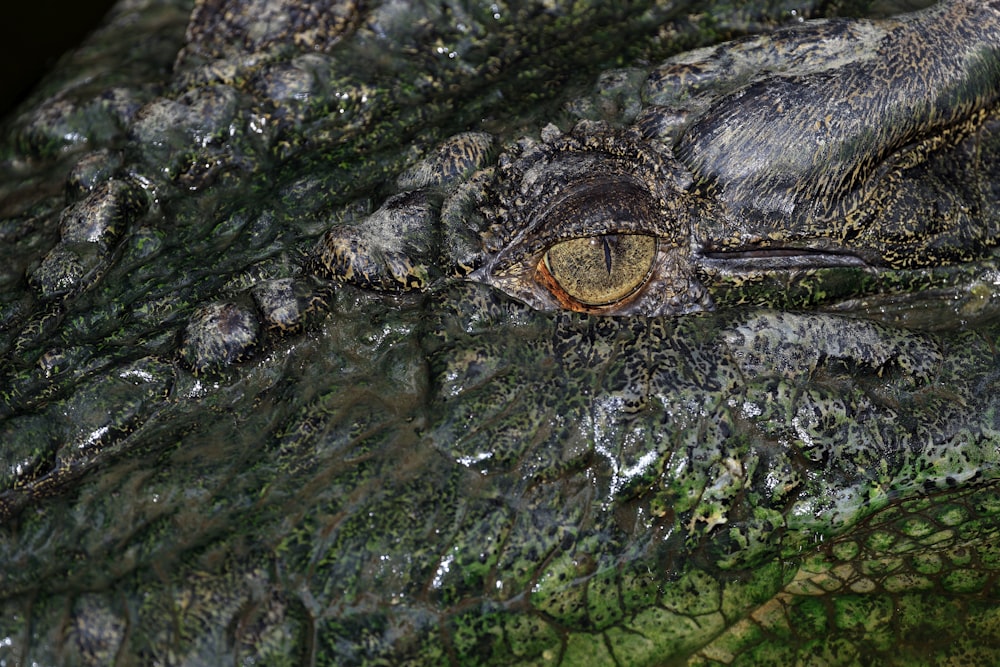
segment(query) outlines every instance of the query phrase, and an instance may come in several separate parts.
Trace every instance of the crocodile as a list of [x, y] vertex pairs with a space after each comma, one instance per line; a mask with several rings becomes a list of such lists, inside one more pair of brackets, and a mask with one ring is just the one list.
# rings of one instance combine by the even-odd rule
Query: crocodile
[[129, 0], [6, 121], [0, 178], [0, 378], [0, 661], [12, 664], [259, 664], [572, 665], [993, 664], [1000, 652], [997, 600], [1000, 446], [996, 176], [1000, 170], [1000, 2], [952, 0], [896, 17], [827, 3], [464, 3]]

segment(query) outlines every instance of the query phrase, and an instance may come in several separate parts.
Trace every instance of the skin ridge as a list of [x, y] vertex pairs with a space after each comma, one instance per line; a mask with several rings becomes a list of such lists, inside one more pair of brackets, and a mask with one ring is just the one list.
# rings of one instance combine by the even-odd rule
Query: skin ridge
[[[870, 55], [833, 72], [768, 79], [735, 92], [686, 130], [676, 148], [677, 155], [696, 175], [704, 195], [719, 198], [726, 210], [725, 226], [733, 228], [736, 242], [764, 241], [777, 233], [793, 241], [818, 236], [817, 232], [851, 219], [879, 185], [879, 168], [889, 156], [928, 135], [952, 126], [972, 125], [981, 109], [995, 106], [1000, 88], [1000, 20], [994, 10], [977, 3], [951, 2], [880, 27], [884, 34]], [[971, 128], [952, 133], [957, 141]], [[826, 111], [817, 119], [815, 109]], [[947, 23], [949, 31], [937, 29]]]

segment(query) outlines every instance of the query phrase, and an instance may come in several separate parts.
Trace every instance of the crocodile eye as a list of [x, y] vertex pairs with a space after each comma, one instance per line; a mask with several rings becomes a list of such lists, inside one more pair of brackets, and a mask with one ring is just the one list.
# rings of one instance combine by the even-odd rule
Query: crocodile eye
[[557, 243], [548, 249], [538, 267], [538, 278], [565, 307], [577, 310], [614, 304], [631, 295], [645, 283], [651, 272], [656, 254], [657, 242], [655, 237], [641, 234], [610, 234], [571, 239]]

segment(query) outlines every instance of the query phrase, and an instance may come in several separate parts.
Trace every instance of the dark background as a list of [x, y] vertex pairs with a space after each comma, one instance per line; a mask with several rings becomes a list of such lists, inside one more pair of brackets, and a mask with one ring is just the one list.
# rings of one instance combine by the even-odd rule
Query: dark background
[[101, 19], [113, 4], [113, 0], [5, 0], [0, 23], [0, 117], [6, 116], [14, 105], [23, 98], [40, 77], [53, 66], [62, 54], [77, 44], [100, 23]]

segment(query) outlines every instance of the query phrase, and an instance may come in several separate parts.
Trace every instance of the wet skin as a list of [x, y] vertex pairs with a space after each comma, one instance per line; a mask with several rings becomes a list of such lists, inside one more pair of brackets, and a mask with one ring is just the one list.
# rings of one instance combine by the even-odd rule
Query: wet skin
[[[997, 2], [948, 2], [896, 20], [789, 24], [762, 35], [675, 55], [748, 26], [746, 10], [652, 7], [623, 16], [502, 6], [434, 9], [211, 2], [126, 8], [9, 123], [3, 168], [2, 404], [0, 656], [43, 664], [216, 664], [252, 658], [267, 664], [733, 664], [990, 662], [996, 654], [998, 379], [996, 302]], [[130, 49], [146, 54], [127, 72], [119, 64]]]

